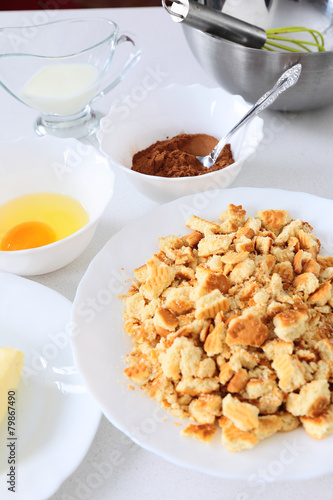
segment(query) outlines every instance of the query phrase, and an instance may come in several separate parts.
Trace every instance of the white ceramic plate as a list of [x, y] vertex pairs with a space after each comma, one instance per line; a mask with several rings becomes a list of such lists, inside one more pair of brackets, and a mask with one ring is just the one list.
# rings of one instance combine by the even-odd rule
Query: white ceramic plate
[[190, 231], [185, 226], [186, 220], [192, 213], [213, 220], [231, 203], [243, 205], [249, 215], [254, 215], [258, 209], [289, 209], [292, 218], [301, 218], [313, 225], [315, 234], [323, 243], [322, 253], [333, 254], [333, 201], [302, 193], [270, 189], [236, 188], [191, 195], [158, 207], [122, 230], [111, 239], [91, 263], [79, 286], [73, 307], [73, 319], [80, 333], [73, 338], [74, 358], [83, 377], [109, 421], [143, 447], [177, 464], [216, 476], [263, 480], [306, 478], [333, 471], [333, 436], [320, 441], [310, 438], [302, 428], [287, 434], [278, 434], [262, 442], [251, 451], [233, 454], [220, 445], [218, 432], [212, 444], [207, 445], [194, 439], [180, 437], [181, 426], [174, 425], [177, 420], [164, 411], [139, 389], [130, 390], [123, 370], [126, 366], [123, 360], [124, 356], [131, 351], [132, 342], [123, 331], [122, 312], [123, 304], [118, 295], [128, 291], [133, 269], [143, 264], [158, 248], [158, 237], [173, 234], [186, 234]]
[[86, 391], [82, 379], [75, 368], [70, 346], [69, 327], [72, 303], [54, 291], [39, 284], [11, 274], [0, 273], [0, 345], [4, 346], [9, 345], [25, 352], [24, 370], [16, 394], [16, 415], [15, 422], [17, 440], [15, 452], [16, 464], [16, 493], [8, 491], [7, 476], [9, 471], [7, 417], [0, 424], [0, 499], [31, 500], [45, 500], [55, 493], [61, 484], [77, 467], [85, 455], [94, 437], [100, 421], [101, 413], [93, 398]]

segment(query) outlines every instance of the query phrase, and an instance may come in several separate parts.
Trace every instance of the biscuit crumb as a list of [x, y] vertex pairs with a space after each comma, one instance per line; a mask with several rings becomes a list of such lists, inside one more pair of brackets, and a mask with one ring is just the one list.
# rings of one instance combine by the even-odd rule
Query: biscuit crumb
[[321, 242], [314, 236], [311, 225], [299, 219], [293, 219], [287, 210], [266, 209], [258, 211], [255, 217], [248, 217], [242, 205], [231, 204], [222, 210], [216, 220], [209, 220], [193, 215], [185, 223], [191, 232], [182, 236], [170, 235], [159, 237], [156, 253], [134, 270], [134, 280], [129, 292], [121, 297], [124, 302], [124, 329], [133, 343], [132, 352], [126, 356], [126, 376], [173, 416], [191, 421], [181, 433], [209, 442], [218, 431], [223, 445], [232, 453], [251, 449], [275, 433], [292, 431], [301, 425], [313, 439], [321, 439], [333, 433], [333, 257], [320, 255]]
[[214, 436], [217, 430], [217, 428], [209, 424], [200, 425], [190, 424], [182, 431], [182, 435], [187, 436], [192, 436], [197, 438], [205, 442], [210, 442]]

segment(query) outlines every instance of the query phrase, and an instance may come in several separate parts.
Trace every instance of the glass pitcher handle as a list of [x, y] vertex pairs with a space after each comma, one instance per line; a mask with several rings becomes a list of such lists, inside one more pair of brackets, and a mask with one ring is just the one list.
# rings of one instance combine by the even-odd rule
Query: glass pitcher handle
[[91, 99], [90, 104], [94, 102], [99, 98], [104, 96], [124, 79], [128, 73], [137, 62], [141, 55], [142, 49], [138, 45], [136, 38], [133, 34], [129, 35], [123, 32], [118, 38], [116, 42], [116, 47], [122, 43], [126, 42], [130, 42], [133, 46], [133, 48], [127, 59], [125, 63], [120, 70], [120, 73], [115, 77], [113, 81]]

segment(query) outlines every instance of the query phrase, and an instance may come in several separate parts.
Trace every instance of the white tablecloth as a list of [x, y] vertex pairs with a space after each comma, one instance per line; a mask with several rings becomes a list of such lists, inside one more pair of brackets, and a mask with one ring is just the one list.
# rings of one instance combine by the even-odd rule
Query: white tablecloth
[[[143, 500], [178, 500], [258, 500], [332, 499], [333, 495], [333, 474], [301, 482], [276, 482], [271, 484], [265, 472], [257, 472], [257, 481], [238, 481], [215, 478], [176, 466], [142, 449], [125, 437], [103, 417], [95, 439], [86, 457], [72, 476], [65, 481], [51, 500]], [[142, 90], [148, 78], [157, 86], [163, 86], [173, 83], [199, 83], [212, 87], [217, 84], [199, 67], [186, 44], [181, 27], [173, 22], [162, 7], [142, 8], [34, 11], [26, 12], [0, 12], [0, 27], [37, 24], [66, 17], [106, 16], [118, 23], [121, 31], [132, 32], [137, 36], [143, 51], [141, 60], [125, 81], [108, 95], [97, 102], [95, 108], [106, 114], [114, 100], [120, 102], [129, 97], [134, 105], [142, 97]], [[285, 114], [267, 111], [263, 115], [265, 120], [264, 137], [257, 154], [246, 163], [241, 174], [231, 186], [270, 187], [307, 192], [328, 198], [333, 198], [333, 177], [331, 172], [333, 151], [332, 135], [333, 106], [316, 111]], [[155, 204], [137, 193], [121, 174], [117, 173], [116, 194], [100, 224], [93, 240], [83, 255], [64, 269], [32, 279], [59, 292], [73, 301], [77, 286], [92, 259], [112, 236], [129, 222], [154, 208]], [[11, 140], [21, 136], [34, 136], [33, 125], [35, 113], [14, 99], [0, 87], [0, 140]]]

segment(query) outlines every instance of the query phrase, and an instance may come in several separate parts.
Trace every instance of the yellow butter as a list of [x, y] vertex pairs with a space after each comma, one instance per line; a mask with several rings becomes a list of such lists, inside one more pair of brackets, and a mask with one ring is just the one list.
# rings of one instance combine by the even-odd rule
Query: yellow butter
[[19, 383], [24, 363], [24, 354], [17, 349], [10, 347], [0, 347], [0, 423], [7, 413], [8, 405], [8, 391], [16, 389]]

